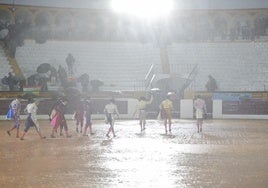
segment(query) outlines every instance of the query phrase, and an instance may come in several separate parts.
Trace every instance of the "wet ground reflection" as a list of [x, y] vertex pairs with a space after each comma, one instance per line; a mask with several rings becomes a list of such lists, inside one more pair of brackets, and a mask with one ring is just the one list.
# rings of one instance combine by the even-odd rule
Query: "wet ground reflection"
[[[145, 132], [141, 134], [136, 121], [119, 121], [115, 126], [117, 137], [112, 139], [104, 138], [107, 127], [103, 122], [96, 122], [93, 127], [95, 134], [89, 137], [84, 137], [75, 132], [74, 122], [68, 121], [73, 137], [69, 139], [59, 136], [55, 139], [48, 139], [41, 141], [32, 129], [23, 141], [16, 139], [14, 133], [10, 138], [5, 132], [11, 122], [1, 122], [0, 153], [0, 187], [64, 187], [68, 188], [81, 187], [206, 187], [268, 187], [268, 126], [267, 121], [206, 121], [203, 134], [196, 133], [194, 121], [188, 120], [178, 120], [174, 123], [172, 135], [165, 135], [163, 128], [158, 121], [150, 120]], [[45, 135], [49, 135], [51, 128], [46, 121], [41, 121], [41, 127]]]

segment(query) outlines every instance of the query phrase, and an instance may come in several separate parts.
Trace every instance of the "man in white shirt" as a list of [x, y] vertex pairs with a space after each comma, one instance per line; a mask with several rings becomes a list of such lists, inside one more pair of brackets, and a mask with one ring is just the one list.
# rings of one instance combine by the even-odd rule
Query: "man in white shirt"
[[40, 131], [39, 122], [38, 124], [37, 118], [37, 114], [38, 106], [40, 102], [39, 100], [34, 101], [36, 102], [30, 103], [26, 106], [25, 111], [28, 115], [25, 123], [25, 127], [24, 132], [20, 139], [23, 140], [24, 140], [24, 137], [30, 128], [31, 127], [35, 127], [36, 130], [41, 140], [42, 139], [46, 138], [47, 137], [43, 137]]
[[199, 94], [194, 101], [194, 105], [195, 111], [197, 122], [197, 130], [198, 128], [197, 133], [202, 132], [202, 127], [204, 115], [207, 113], [206, 103], [205, 102], [201, 97]]
[[119, 119], [119, 113], [116, 105], [115, 104], [115, 100], [113, 99], [111, 99], [109, 104], [106, 105], [104, 109], [104, 112], [106, 116], [106, 120], [110, 125], [109, 129], [106, 135], [109, 139], [110, 135], [109, 137], [110, 132], [112, 132], [114, 138], [116, 136], [114, 130], [114, 116], [117, 115]]

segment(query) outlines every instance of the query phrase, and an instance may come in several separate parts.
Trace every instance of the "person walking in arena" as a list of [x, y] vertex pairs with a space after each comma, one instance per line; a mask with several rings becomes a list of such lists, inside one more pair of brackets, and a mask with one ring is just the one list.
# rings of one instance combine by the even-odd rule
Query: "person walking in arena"
[[90, 101], [90, 97], [88, 97], [84, 100], [83, 104], [84, 108], [84, 110], [85, 126], [83, 136], [87, 136], [87, 130], [89, 127], [89, 134], [92, 135], [93, 135], [92, 128], [92, 107]]
[[38, 100], [34, 101], [36, 102], [30, 103], [26, 106], [25, 111], [28, 115], [25, 123], [25, 127], [24, 132], [21, 137], [20, 140], [24, 140], [24, 137], [30, 128], [31, 127], [35, 127], [36, 131], [41, 139], [45, 139], [46, 137], [41, 134], [40, 128], [39, 124], [37, 120], [37, 114], [38, 106], [40, 103], [40, 101]]
[[116, 114], [119, 119], [119, 114], [117, 106], [115, 104], [115, 100], [113, 99], [111, 99], [109, 104], [106, 105], [104, 109], [104, 112], [106, 116], [106, 123], [109, 123], [110, 125], [110, 126], [106, 135], [106, 137], [110, 138], [109, 133], [110, 135], [110, 131], [111, 133], [112, 131], [113, 137], [116, 137], [114, 130], [114, 127], [115, 117], [114, 117]]
[[50, 136], [51, 138], [55, 138], [54, 134], [60, 126], [60, 136], [64, 135], [62, 133], [63, 128], [65, 130], [66, 136], [67, 138], [71, 137], [68, 132], [68, 128], [66, 120], [64, 114], [65, 106], [67, 105], [68, 101], [67, 99], [62, 99], [61, 102], [56, 105], [52, 111], [54, 111], [51, 114], [51, 124], [53, 127], [52, 132]]
[[145, 97], [141, 97], [139, 98], [139, 102], [137, 103], [135, 112], [133, 114], [134, 118], [137, 113], [138, 113], [139, 122], [141, 130], [141, 132], [145, 130], [146, 120], [147, 113], [146, 110], [147, 105], [151, 104], [153, 100], [153, 96], [151, 96], [150, 101], [146, 101], [146, 98]]
[[19, 138], [20, 119], [21, 103], [21, 102], [20, 98], [18, 98], [14, 99], [10, 104], [9, 107], [9, 111], [8, 115], [11, 116], [6, 118], [10, 118], [13, 119], [14, 123], [14, 124], [8, 131], [7, 129], [7, 133], [10, 137], [11, 136], [11, 132], [15, 129], [17, 130], [16, 134], [16, 138]]
[[172, 94], [170, 93], [168, 93], [165, 100], [162, 101], [159, 107], [160, 109], [161, 116], [164, 121], [165, 131], [166, 135], [167, 133], [167, 125], [168, 123], [168, 127], [169, 133], [171, 133], [172, 117], [173, 104], [171, 100], [170, 99], [170, 98]]
[[206, 115], [207, 111], [206, 104], [204, 100], [202, 99], [200, 95], [197, 95], [196, 99], [194, 101], [194, 105], [195, 113], [197, 121], [197, 133], [202, 132], [202, 127], [204, 116]]
[[[79, 132], [82, 133], [83, 126], [84, 122], [84, 106], [83, 102], [79, 100], [77, 106], [74, 116], [74, 118], [76, 122], [76, 132], [79, 133]], [[80, 131], [79, 129], [80, 126]]]

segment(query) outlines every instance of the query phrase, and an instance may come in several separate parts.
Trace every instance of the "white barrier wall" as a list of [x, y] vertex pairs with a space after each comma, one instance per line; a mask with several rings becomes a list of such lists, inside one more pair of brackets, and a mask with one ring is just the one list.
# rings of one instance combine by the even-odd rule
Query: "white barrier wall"
[[[116, 101], [127, 101], [128, 105], [128, 109], [127, 112], [129, 113], [125, 114], [119, 114], [119, 118], [122, 119], [131, 119], [133, 118], [133, 114], [136, 108], [136, 103], [137, 105], [138, 100], [131, 98], [117, 98]], [[92, 117], [92, 119], [104, 119], [104, 114], [93, 114]], [[70, 120], [71, 117], [72, 116], [68, 116]]]
[[213, 108], [212, 117], [213, 119], [218, 118], [222, 118], [222, 100], [213, 100], [213, 105], [212, 110]]
[[213, 110], [212, 114], [213, 119], [268, 119], [268, 115], [250, 115], [244, 114], [246, 115], [236, 114], [223, 114], [222, 111], [222, 100], [213, 100]]
[[[223, 114], [222, 111], [222, 100], [213, 100], [212, 118], [215, 119], [268, 119], [268, 115], [250, 115], [232, 114]], [[183, 119], [193, 119], [194, 115], [193, 102], [193, 100], [189, 99], [184, 99], [180, 101], [180, 118]]]
[[[223, 114], [222, 111], [222, 100], [213, 100], [213, 105], [212, 118], [215, 119], [268, 119], [268, 115], [242, 115], [232, 114], [234, 115], [227, 114]], [[180, 101], [180, 118], [183, 119], [193, 119], [194, 115], [193, 102], [193, 100], [189, 99], [184, 99]], [[123, 98], [121, 99], [117, 99], [115, 100], [122, 101], [127, 101], [128, 103], [128, 113], [126, 114], [122, 114], [120, 115], [120, 119], [131, 119], [133, 118], [133, 114], [135, 110], [138, 100], [131, 98]], [[104, 114], [94, 114], [92, 119], [102, 119], [104, 118]], [[40, 115], [39, 114], [38, 119], [48, 119], [48, 115]], [[71, 114], [67, 114], [66, 117], [67, 119], [71, 119], [73, 115]], [[0, 120], [5, 120], [7, 116], [0, 116]], [[21, 118], [23, 121], [26, 117], [26, 115], [22, 115]]]
[[180, 118], [183, 119], [193, 119], [193, 100], [189, 99], [184, 99], [180, 101]]

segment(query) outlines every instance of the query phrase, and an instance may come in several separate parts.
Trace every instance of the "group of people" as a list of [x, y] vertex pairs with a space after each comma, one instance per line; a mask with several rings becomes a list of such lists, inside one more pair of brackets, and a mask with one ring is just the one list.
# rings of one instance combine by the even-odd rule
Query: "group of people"
[[[171, 98], [170, 100], [172, 93], [169, 93], [166, 98], [167, 99], [163, 100], [159, 106], [159, 116], [164, 120], [165, 132], [167, 134], [169, 130], [169, 133], [171, 133], [172, 116], [173, 106], [173, 104]], [[139, 123], [140, 125], [141, 131], [143, 131], [147, 128], [145, 127], [146, 123], [146, 115], [147, 117], [146, 109], [147, 105], [151, 104], [153, 100], [153, 96], [152, 95], [149, 101], [147, 101], [145, 97], [141, 97], [139, 98], [139, 102], [137, 103], [135, 112], [134, 112], [133, 116], [137, 115], [139, 119]]]
[[[165, 133], [172, 133], [172, 118], [173, 104], [171, 98], [172, 94], [174, 93], [168, 93], [165, 100], [164, 100], [160, 103], [159, 108], [160, 109], [158, 117], [162, 119], [163, 119], [165, 129]], [[200, 95], [197, 95], [197, 96], [194, 101], [195, 116], [197, 120], [197, 133], [202, 132], [202, 128], [203, 120], [206, 116], [207, 112], [206, 104], [204, 99], [202, 99]], [[146, 109], [147, 105], [151, 104], [153, 100], [153, 96], [151, 96], [151, 98], [148, 102], [144, 97], [140, 97], [138, 104], [136, 105], [136, 109], [133, 115], [134, 116], [138, 114], [139, 122], [141, 130], [142, 131], [146, 130], [145, 129], [146, 121]]]
[[[16, 137], [23, 140], [30, 127], [34, 127], [40, 138], [41, 139], [45, 139], [46, 137], [42, 135], [39, 124], [37, 120], [37, 116], [38, 106], [40, 104], [40, 100], [30, 101], [24, 110], [27, 115], [25, 123], [25, 128], [23, 133], [21, 137], [19, 132], [20, 124], [21, 100], [20, 98], [16, 98], [10, 103], [7, 118], [13, 119], [14, 124], [8, 131], [7, 129], [7, 133], [10, 137], [12, 131], [16, 129]], [[49, 138], [56, 138], [55, 134], [59, 132], [60, 136], [63, 136], [63, 129], [67, 138], [71, 137], [68, 131], [68, 126], [65, 117], [65, 109], [68, 102], [67, 98], [60, 98], [53, 106], [51, 112], [49, 115], [50, 119], [50, 123], [52, 126], [52, 130]], [[89, 96], [79, 103], [75, 112], [74, 117], [76, 121], [76, 131], [82, 133], [83, 136], [87, 136], [88, 129], [91, 136], [93, 134], [92, 127], [92, 108]], [[159, 106], [160, 111], [159, 114], [163, 120], [166, 134], [172, 132], [172, 118], [173, 104], [171, 98], [172, 94], [168, 94], [165, 100], [162, 101]], [[114, 99], [111, 99], [109, 103], [105, 105], [104, 111], [105, 117], [105, 123], [110, 125], [106, 135], [107, 138], [110, 138], [111, 133], [113, 137], [117, 137], [115, 133], [114, 128], [115, 117], [119, 118], [119, 112], [116, 104]], [[153, 95], [148, 102], [145, 97], [140, 97], [139, 101], [136, 106], [136, 109], [133, 116], [138, 115], [141, 132], [146, 129], [146, 109], [147, 105], [151, 104], [153, 100]], [[202, 132], [202, 125], [204, 116], [207, 112], [206, 105], [205, 101], [198, 95], [194, 102], [194, 107], [196, 112], [197, 126], [197, 133]]]
[[23, 133], [21, 137], [20, 136], [19, 130], [20, 128], [20, 120], [21, 104], [21, 100], [22, 99], [18, 98], [12, 101], [9, 106], [9, 110], [7, 116], [8, 119], [12, 119], [14, 120], [14, 124], [7, 132], [8, 135], [11, 136], [11, 132], [16, 129], [16, 137], [22, 139], [20, 140], [24, 140], [24, 137], [30, 128], [30, 127], [34, 127], [40, 138], [41, 139], [45, 139], [46, 137], [41, 134], [40, 128], [39, 124], [37, 120], [37, 116], [38, 106], [40, 102], [39, 100], [31, 101], [29, 103], [24, 110], [25, 113], [27, 113], [27, 117], [25, 123], [25, 128]]
[[[23, 133], [20, 138], [20, 122], [21, 102], [21, 98], [16, 98], [11, 102], [9, 106], [9, 110], [7, 114], [7, 119], [13, 119], [14, 125], [10, 129], [6, 131], [9, 136], [11, 136], [11, 132], [16, 129], [16, 137], [24, 141], [24, 137], [30, 128], [30, 127], [34, 127], [41, 140], [47, 138], [41, 134], [40, 127], [37, 118], [38, 105], [40, 104], [40, 100], [30, 101], [27, 105], [24, 111], [27, 115], [25, 123], [25, 128]], [[68, 102], [67, 98], [62, 98], [57, 101], [53, 106], [50, 115], [49, 113], [50, 123], [52, 126], [52, 130], [49, 138], [56, 138], [55, 134], [59, 131], [60, 136], [63, 136], [63, 129], [67, 138], [71, 137], [68, 131], [68, 126], [65, 117], [65, 108]], [[76, 110], [75, 114], [76, 124], [76, 129], [78, 133], [79, 124], [81, 127], [81, 134], [82, 132], [82, 128], [84, 124], [85, 119], [85, 125], [84, 129], [83, 136], [87, 136], [87, 131], [89, 128], [89, 134], [91, 135], [93, 134], [92, 129], [92, 110], [89, 97], [80, 102], [81, 107]], [[110, 125], [110, 126], [106, 135], [109, 139], [111, 132], [114, 138], [115, 136], [114, 126], [115, 114], [119, 119], [119, 114], [117, 106], [115, 104], [115, 100], [111, 99], [109, 103], [105, 106], [104, 110], [105, 116], [105, 122]]]
[[[78, 104], [76, 110], [74, 114], [74, 118], [76, 122], [76, 130], [77, 134], [78, 132], [82, 133], [83, 136], [87, 136], [88, 129], [89, 131], [89, 135], [93, 135], [92, 126], [92, 106], [90, 102], [90, 98], [88, 97], [82, 101], [78, 102]], [[110, 125], [110, 126], [107, 133], [106, 132], [106, 137], [110, 138], [110, 134], [112, 133], [113, 137], [116, 137], [114, 129], [114, 125], [115, 117], [119, 118], [119, 114], [117, 106], [114, 99], [111, 99], [109, 103], [105, 106], [104, 110], [105, 116], [105, 123]], [[84, 129], [83, 131], [83, 127], [84, 125]]]

